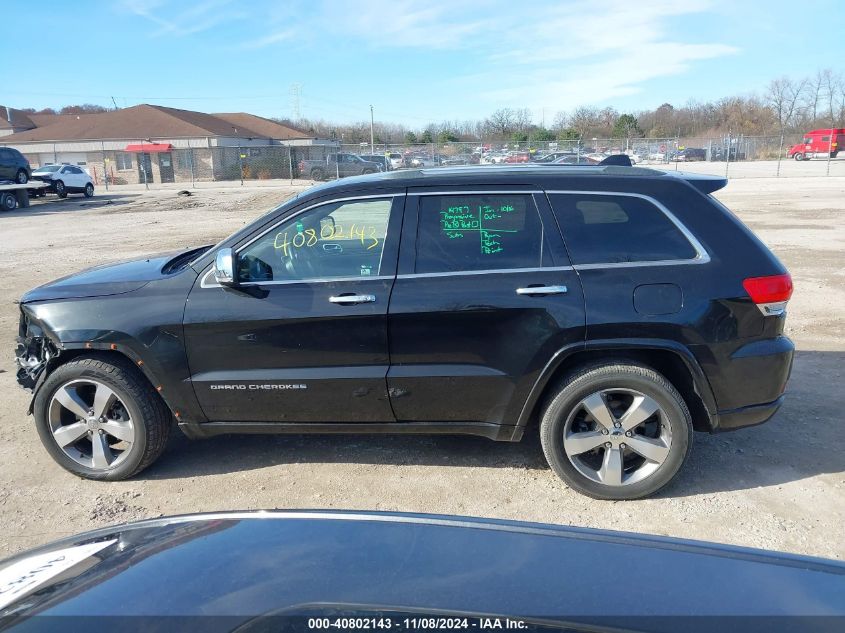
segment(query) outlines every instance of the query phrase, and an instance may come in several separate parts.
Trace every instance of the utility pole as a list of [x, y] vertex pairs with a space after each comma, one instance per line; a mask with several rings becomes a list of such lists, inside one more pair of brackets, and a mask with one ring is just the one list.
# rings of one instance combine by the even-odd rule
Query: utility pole
[[374, 121], [373, 106], [370, 104], [371, 118], [370, 134], [371, 140], [371, 154], [373, 155], [375, 154], [374, 149]]

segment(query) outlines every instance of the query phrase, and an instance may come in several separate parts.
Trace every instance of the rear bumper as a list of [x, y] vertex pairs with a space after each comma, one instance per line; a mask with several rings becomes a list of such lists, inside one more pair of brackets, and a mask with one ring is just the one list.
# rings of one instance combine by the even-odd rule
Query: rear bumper
[[712, 387], [718, 409], [718, 420], [714, 420], [714, 431], [729, 430], [763, 423], [775, 413], [782, 403], [785, 389], [791, 373], [794, 351], [794, 346], [791, 340], [783, 335], [754, 341], [721, 355], [717, 353], [712, 363], [704, 369]]
[[757, 425], [761, 424], [769, 420], [773, 416], [783, 403], [784, 396], [781, 396], [773, 402], [757, 405], [753, 405], [732, 410], [719, 412], [718, 417], [718, 425], [715, 430], [718, 431], [730, 431]]

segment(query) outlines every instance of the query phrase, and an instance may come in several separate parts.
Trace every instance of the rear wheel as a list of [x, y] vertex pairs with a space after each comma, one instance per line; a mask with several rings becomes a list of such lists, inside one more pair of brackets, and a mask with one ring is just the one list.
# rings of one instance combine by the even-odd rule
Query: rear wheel
[[17, 204], [17, 200], [13, 194], [6, 192], [2, 192], [0, 195], [0, 208], [4, 211], [12, 211], [16, 208]]
[[571, 488], [593, 498], [621, 500], [641, 498], [652, 494], [664, 486], [675, 476], [688, 454], [692, 439], [692, 421], [685, 402], [675, 388], [660, 374], [649, 368], [626, 362], [586, 367], [567, 377], [546, 405], [542, 415], [540, 429], [542, 446], [549, 465]]
[[84, 196], [88, 198], [89, 198], [93, 197], [94, 193], [94, 188], [93, 184], [89, 183], [85, 186], [84, 192]]
[[19, 184], [26, 184], [29, 178], [27, 172], [23, 169], [19, 169], [16, 175], [15, 181]]
[[312, 180], [321, 180], [325, 179], [325, 173], [323, 169], [319, 168], [311, 169], [310, 175]]
[[66, 198], [68, 194], [65, 184], [61, 180], [57, 180], [54, 185], [56, 193], [57, 193], [58, 197], [62, 198]]
[[170, 412], [159, 396], [133, 365], [121, 359], [92, 356], [76, 359], [59, 367], [49, 376], [35, 398], [33, 411], [40, 440], [56, 462], [68, 471], [85, 478], [100, 480], [121, 480], [132, 476], [150, 465], [164, 451], [171, 426]]
[[364, 169], [362, 172], [363, 175], [366, 175], [375, 173], [375, 171], [371, 169]]

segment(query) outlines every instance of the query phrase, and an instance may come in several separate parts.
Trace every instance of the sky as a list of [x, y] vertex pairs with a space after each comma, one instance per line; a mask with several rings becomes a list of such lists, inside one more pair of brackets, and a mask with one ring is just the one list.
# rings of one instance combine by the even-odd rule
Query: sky
[[[839, 24], [843, 0], [500, 0], [289, 0], [130, 0], [53, 2], [43, 6], [22, 0], [4, 0], [0, 59], [5, 60], [0, 103], [7, 106], [43, 108], [82, 103], [124, 107], [144, 102], [207, 112], [247, 111], [266, 117], [293, 118], [297, 108], [302, 117], [342, 122], [369, 121], [371, 104], [376, 120], [421, 128], [431, 122], [482, 119], [500, 107], [530, 108], [536, 123], [550, 125], [556, 113], [584, 105], [614, 107], [623, 112], [752, 93], [761, 94], [773, 77], [810, 75], [823, 67], [845, 72], [845, 40], [838, 25], [826, 37], [824, 24]], [[10, 80], [23, 67], [19, 82]]]

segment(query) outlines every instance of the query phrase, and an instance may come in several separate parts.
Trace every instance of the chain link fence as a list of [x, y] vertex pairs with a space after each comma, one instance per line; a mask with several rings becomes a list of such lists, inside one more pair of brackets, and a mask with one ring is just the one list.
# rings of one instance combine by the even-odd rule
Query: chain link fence
[[190, 187], [238, 185], [258, 182], [326, 180], [382, 170], [448, 167], [466, 165], [495, 165], [561, 161], [565, 164], [593, 164], [611, 154], [627, 154], [635, 165], [732, 177], [782, 177], [845, 176], [845, 152], [840, 153], [835, 140], [843, 136], [827, 136], [830, 151], [807, 151], [801, 134], [770, 136], [743, 136], [666, 138], [590, 139], [511, 143], [489, 141], [403, 144], [353, 144], [295, 145], [273, 144], [257, 146], [173, 147], [162, 144], [168, 151], [150, 152], [130, 152], [115, 150], [88, 151], [66, 156], [59, 153], [25, 154], [34, 169], [45, 164], [68, 162], [86, 168], [99, 188], [119, 188], [125, 185], [158, 187], [171, 184]]

